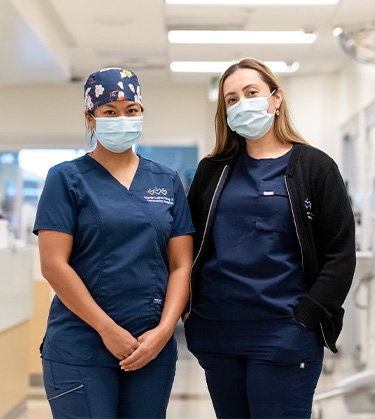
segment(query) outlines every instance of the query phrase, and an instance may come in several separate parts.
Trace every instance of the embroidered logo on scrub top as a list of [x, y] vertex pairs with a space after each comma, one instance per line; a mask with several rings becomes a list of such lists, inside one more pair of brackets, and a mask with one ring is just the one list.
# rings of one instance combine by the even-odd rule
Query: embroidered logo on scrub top
[[144, 197], [147, 202], [154, 203], [164, 203], [169, 205], [173, 205], [174, 201], [174, 199], [167, 196], [168, 192], [168, 190], [164, 188], [155, 187], [153, 188], [148, 188], [147, 193], [149, 195], [145, 195]]
[[163, 194], [161, 195], [166, 195], [168, 191], [164, 188], [158, 188], [156, 187], [152, 189], [150, 188], [146, 191], [151, 195], [158, 195]]

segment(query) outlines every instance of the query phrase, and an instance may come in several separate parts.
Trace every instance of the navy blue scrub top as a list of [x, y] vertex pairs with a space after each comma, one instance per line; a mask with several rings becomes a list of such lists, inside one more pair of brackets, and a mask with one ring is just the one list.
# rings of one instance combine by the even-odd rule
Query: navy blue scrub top
[[194, 309], [199, 315], [208, 319], [223, 320], [254, 320], [290, 317], [301, 296], [305, 294], [301, 263], [301, 256], [284, 177], [286, 167], [292, 150], [280, 157], [272, 159], [254, 159], [245, 152], [239, 158], [218, 202], [213, 229], [214, 252], [207, 259], [201, 271], [200, 292]]
[[[33, 232], [38, 235], [38, 230], [53, 230], [69, 234], [74, 237], [69, 263], [80, 277], [99, 306], [118, 324], [136, 337], [159, 323], [164, 301], [168, 278], [168, 264], [167, 245], [171, 237], [189, 234], [194, 232], [183, 186], [175, 171], [146, 159], [140, 158], [139, 165], [129, 190], [119, 182], [102, 166], [95, 160], [87, 155], [71, 161], [62, 163], [50, 169], [39, 203]], [[64, 306], [56, 295], [52, 302], [42, 354], [43, 358], [61, 362], [102, 366], [118, 366], [118, 361], [105, 347], [98, 333]]]

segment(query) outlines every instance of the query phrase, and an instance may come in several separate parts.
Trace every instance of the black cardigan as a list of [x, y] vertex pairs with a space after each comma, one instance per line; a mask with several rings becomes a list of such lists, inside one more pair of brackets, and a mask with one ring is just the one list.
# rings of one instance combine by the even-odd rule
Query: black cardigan
[[[344, 311], [342, 305], [351, 285], [355, 267], [355, 242], [354, 219], [346, 189], [336, 164], [327, 154], [309, 145], [295, 143], [285, 174], [285, 179], [300, 247], [304, 277], [307, 292], [294, 311], [295, 318], [309, 329], [318, 330], [325, 346], [333, 352], [338, 352], [335, 343], [341, 330]], [[199, 288], [200, 270], [205, 257], [212, 246], [212, 228], [217, 203], [226, 181], [237, 158], [238, 154], [233, 156], [223, 155], [212, 158], [205, 158], [200, 162], [188, 195], [189, 204], [196, 233], [194, 239], [194, 262], [191, 275], [191, 297], [186, 312], [190, 312]]]

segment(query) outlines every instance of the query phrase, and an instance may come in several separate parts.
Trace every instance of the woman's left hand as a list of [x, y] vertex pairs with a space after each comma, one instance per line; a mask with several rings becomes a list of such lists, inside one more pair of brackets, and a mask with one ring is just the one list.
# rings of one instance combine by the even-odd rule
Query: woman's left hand
[[141, 368], [147, 364], [157, 356], [161, 351], [169, 340], [173, 333], [164, 329], [160, 326], [158, 326], [146, 332], [140, 336], [137, 339], [140, 344], [138, 348], [128, 357], [120, 362], [121, 369], [128, 371], [133, 371]]
[[176, 324], [187, 303], [189, 295], [189, 279], [192, 262], [192, 251], [193, 245], [191, 235], [180, 235], [169, 239], [168, 246], [169, 272], [169, 276], [164, 305], [159, 325], [138, 337], [139, 347], [133, 351], [130, 355], [119, 363], [122, 369], [126, 371], [133, 371], [144, 367], [160, 353], [172, 335]]

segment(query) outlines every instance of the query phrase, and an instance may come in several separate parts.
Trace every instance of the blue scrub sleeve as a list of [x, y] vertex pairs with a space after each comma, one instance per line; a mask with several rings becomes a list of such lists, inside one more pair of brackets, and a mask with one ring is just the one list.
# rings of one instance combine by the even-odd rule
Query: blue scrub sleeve
[[59, 165], [50, 169], [47, 176], [44, 188], [39, 201], [33, 233], [37, 235], [39, 230], [51, 230], [70, 234], [74, 236], [77, 222], [77, 211], [76, 194], [72, 184], [72, 176], [68, 173]]
[[188, 234], [193, 234], [195, 231], [192, 223], [190, 211], [188, 206], [187, 201], [186, 195], [181, 181], [177, 173], [174, 182], [174, 204], [171, 210], [173, 221], [171, 233], [170, 237], [178, 236]]

